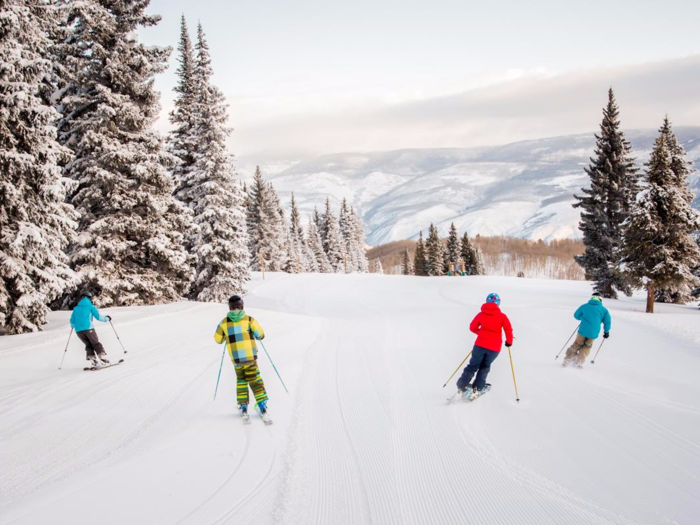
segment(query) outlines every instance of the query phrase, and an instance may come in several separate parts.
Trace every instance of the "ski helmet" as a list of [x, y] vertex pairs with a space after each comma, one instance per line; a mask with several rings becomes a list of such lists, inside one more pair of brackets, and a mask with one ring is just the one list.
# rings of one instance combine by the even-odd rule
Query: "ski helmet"
[[598, 302], [602, 303], [602, 298], [598, 293], [594, 293], [591, 299], [593, 300], [600, 301]]
[[90, 291], [85, 289], [86, 290], [82, 290], [80, 294], [80, 297], [85, 297], [92, 298], [93, 296], [93, 295]]
[[501, 299], [500, 298], [498, 294], [494, 293], [490, 293], [487, 297], [486, 299], [486, 303], [495, 303], [495, 304], [500, 306]]
[[229, 309], [232, 310], [239, 309], [243, 309], [244, 305], [243, 301], [241, 297], [237, 295], [234, 295], [229, 298], [228, 303]]

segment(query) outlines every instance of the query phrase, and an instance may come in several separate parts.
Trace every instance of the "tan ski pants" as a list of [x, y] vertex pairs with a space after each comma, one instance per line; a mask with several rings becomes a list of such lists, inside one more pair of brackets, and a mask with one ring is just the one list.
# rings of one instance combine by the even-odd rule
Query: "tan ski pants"
[[567, 350], [564, 361], [574, 364], [583, 365], [593, 346], [594, 339], [585, 337], [578, 333], [574, 342]]

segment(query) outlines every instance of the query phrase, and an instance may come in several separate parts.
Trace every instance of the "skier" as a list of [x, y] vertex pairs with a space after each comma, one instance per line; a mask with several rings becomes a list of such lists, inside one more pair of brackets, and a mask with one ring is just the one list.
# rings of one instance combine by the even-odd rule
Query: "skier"
[[83, 290], [80, 294], [81, 299], [73, 310], [70, 320], [70, 325], [75, 331], [78, 338], [85, 344], [86, 354], [86, 359], [91, 362], [91, 366], [96, 367], [109, 364], [105, 350], [98, 338], [92, 323], [93, 318], [101, 322], [107, 322], [111, 321], [111, 316], [102, 316], [93, 304], [91, 300], [93, 294], [87, 290]]
[[575, 365], [579, 368], [582, 368], [585, 361], [591, 350], [594, 341], [599, 335], [602, 322], [604, 331], [603, 337], [608, 338], [610, 334], [611, 324], [611, 317], [609, 311], [602, 305], [602, 299], [596, 292], [587, 303], [580, 306], [574, 314], [575, 319], [581, 321], [578, 330], [574, 343], [568, 348], [562, 366]]
[[240, 413], [243, 417], [248, 418], [249, 395], [248, 388], [252, 390], [261, 416], [265, 418], [267, 411], [267, 405], [268, 397], [260, 373], [257, 362], [257, 347], [255, 341], [264, 339], [264, 331], [257, 321], [245, 313], [243, 300], [240, 296], [234, 295], [229, 298], [228, 305], [230, 311], [218, 326], [214, 336], [215, 341], [219, 344], [226, 341], [228, 351], [234, 365], [237, 379], [237, 401]]
[[[477, 335], [470, 362], [457, 382], [457, 387], [463, 398], [475, 399], [490, 390], [491, 385], [486, 383], [486, 379], [490, 370], [491, 365], [500, 353], [502, 344], [502, 329], [505, 333], [506, 341], [506, 347], [512, 347], [513, 335], [512, 327], [508, 318], [499, 308], [501, 300], [498, 294], [490, 292], [480, 311], [472, 321], [470, 325], [470, 330]], [[472, 386], [470, 382], [475, 373], [476, 378]]]

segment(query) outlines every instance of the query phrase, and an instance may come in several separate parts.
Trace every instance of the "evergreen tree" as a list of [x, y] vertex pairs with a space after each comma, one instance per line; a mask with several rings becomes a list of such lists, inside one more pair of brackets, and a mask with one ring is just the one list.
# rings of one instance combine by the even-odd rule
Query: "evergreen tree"
[[308, 259], [300, 216], [298, 211], [293, 192], [291, 198], [290, 224], [289, 226], [290, 258], [292, 265], [290, 269], [293, 273], [307, 272], [312, 271]]
[[188, 189], [182, 188], [181, 195], [195, 213], [195, 224], [199, 227], [193, 248], [196, 258], [196, 277], [193, 289], [193, 297], [200, 301], [225, 302], [232, 293], [242, 294], [245, 290], [245, 284], [250, 278], [247, 245], [245, 198], [226, 147], [226, 140], [232, 131], [227, 127], [228, 115], [224, 95], [210, 82], [213, 74], [208, 47], [201, 23], [198, 27], [197, 60], [193, 74], [195, 90], [194, 111], [196, 118], [193, 136], [196, 140], [193, 158], [194, 162], [188, 175], [191, 184]]
[[477, 275], [477, 260], [476, 249], [472, 245], [467, 232], [465, 232], [462, 238], [461, 242], [460, 255], [465, 264], [465, 275]]
[[249, 205], [247, 217], [247, 222], [249, 238], [249, 249], [251, 256], [251, 263], [254, 270], [261, 270], [261, 254], [265, 264], [265, 269], [269, 271], [283, 271], [288, 262], [284, 219], [281, 210], [279, 199], [272, 185], [263, 181], [261, 170], [257, 167], [252, 185], [249, 192]]
[[404, 255], [402, 265], [402, 274], [405, 275], [410, 275], [413, 273], [412, 270], [412, 265], [410, 259], [409, 253], [407, 248], [405, 248], [404, 253]]
[[309, 225], [307, 233], [307, 243], [316, 263], [317, 271], [321, 273], [333, 273], [333, 269], [323, 248], [323, 244], [315, 221], [314, 222], [313, 218], [309, 220]]
[[450, 227], [445, 253], [445, 263], [444, 270], [446, 273], [449, 269], [449, 263], [458, 263], [462, 261], [461, 252], [461, 245], [457, 230], [453, 222]]
[[194, 183], [191, 176], [197, 153], [197, 147], [201, 140], [197, 135], [196, 127], [196, 112], [202, 108], [200, 99], [198, 102], [197, 83], [202, 84], [202, 74], [209, 74], [209, 64], [200, 64], [199, 78], [195, 78], [195, 69], [197, 64], [184, 15], [182, 15], [178, 58], [179, 66], [176, 72], [179, 81], [174, 89], [176, 96], [174, 102], [174, 107], [169, 116], [170, 121], [174, 128], [169, 134], [168, 141], [168, 151], [178, 159], [178, 163], [172, 168], [176, 183], [175, 196], [189, 207], [192, 201], [191, 190]]
[[52, 76], [51, 43], [46, 36], [54, 22], [49, 11], [39, 2], [5, 0], [0, 3], [0, 121], [0, 251], [0, 327], [13, 334], [38, 330], [46, 321], [47, 305], [74, 284], [75, 276], [69, 266], [64, 250], [73, 238], [77, 217], [73, 208], [63, 201], [71, 182], [62, 177], [60, 164], [69, 159], [69, 151], [58, 144], [53, 123], [58, 116], [51, 106]]
[[369, 265], [365, 248], [365, 233], [361, 218], [355, 212], [354, 208], [351, 207], [350, 212], [351, 235], [352, 241], [352, 257], [354, 268], [356, 271], [367, 274]]
[[323, 219], [323, 225], [324, 229], [321, 233], [321, 237], [323, 242], [323, 247], [331, 266], [336, 273], [345, 271], [346, 257], [343, 240], [340, 231], [339, 224], [332, 212], [329, 199], [326, 199], [326, 210]]
[[373, 272], [377, 274], [384, 274], [383, 267], [381, 262], [380, 259], [375, 259], [373, 262]]
[[136, 36], [139, 28], [156, 25], [161, 17], [144, 13], [148, 1], [109, 0], [74, 3], [66, 24], [73, 31], [59, 47], [59, 61], [64, 64], [71, 81], [60, 90], [59, 108], [63, 116], [59, 125], [59, 139], [73, 150], [75, 159], [66, 166], [65, 174], [79, 184], [69, 197], [70, 201], [81, 214], [78, 243], [70, 248], [71, 265], [80, 273], [82, 282], [101, 290], [100, 304], [105, 305], [127, 305], [152, 304], [178, 300], [187, 292], [192, 280], [191, 262], [183, 246], [184, 235], [190, 227], [192, 215], [172, 197], [173, 183], [165, 168], [173, 166], [175, 159], [164, 151], [163, 140], [151, 128], [160, 111], [159, 95], [153, 88], [153, 76], [165, 70], [170, 49], [139, 44]]
[[425, 276], [429, 275], [428, 272], [428, 264], [427, 264], [425, 247], [422, 234], [422, 230], [419, 234], [419, 239], [417, 243], [414, 255], [414, 274], [417, 276]]
[[692, 273], [693, 268], [700, 263], [700, 252], [692, 234], [700, 228], [700, 216], [691, 206], [694, 196], [687, 183], [687, 176], [691, 171], [691, 167], [666, 118], [661, 128], [649, 161], [645, 164], [646, 168], [645, 179], [648, 184], [635, 204], [625, 228], [624, 255], [632, 276], [644, 281], [647, 291], [647, 312], [653, 313], [655, 293], [660, 288], [671, 294], [677, 293], [682, 303], [688, 301], [692, 291], [700, 282]]
[[429, 230], [429, 234], [426, 243], [426, 247], [427, 271], [429, 276], [439, 276], [444, 275], [443, 269], [444, 265], [443, 246], [439, 236], [437, 228], [431, 223]]
[[585, 170], [591, 181], [591, 189], [582, 189], [583, 196], [574, 195], [578, 202], [574, 204], [574, 208], [581, 208], [581, 219], [579, 225], [586, 248], [584, 254], [576, 257], [576, 261], [584, 268], [587, 279], [594, 281], [594, 291], [607, 298], [617, 298], [617, 289], [628, 295], [632, 293], [629, 280], [622, 270], [622, 257], [623, 225], [635, 200], [638, 189], [638, 174], [631, 153], [631, 147], [620, 128], [619, 112], [612, 89], [609, 89], [607, 106], [603, 111], [600, 135], [596, 135], [596, 149], [590, 165]]
[[260, 168], [257, 165], [256, 168], [253, 181], [248, 189], [246, 198], [247, 206], [247, 227], [249, 246], [249, 251], [251, 258], [251, 266], [253, 270], [261, 271], [260, 261], [261, 225], [261, 214], [263, 207], [263, 202], [265, 189], [265, 185]]

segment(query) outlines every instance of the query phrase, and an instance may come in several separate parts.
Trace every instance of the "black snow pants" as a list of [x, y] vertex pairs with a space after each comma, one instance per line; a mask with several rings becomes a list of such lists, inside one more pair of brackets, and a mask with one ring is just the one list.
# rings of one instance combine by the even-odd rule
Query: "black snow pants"
[[76, 332], [77, 337], [85, 344], [85, 348], [87, 353], [87, 358], [94, 356], [96, 354], [101, 355], [105, 355], [106, 353], [103, 346], [100, 342], [94, 329], [91, 329], [78, 332]]

